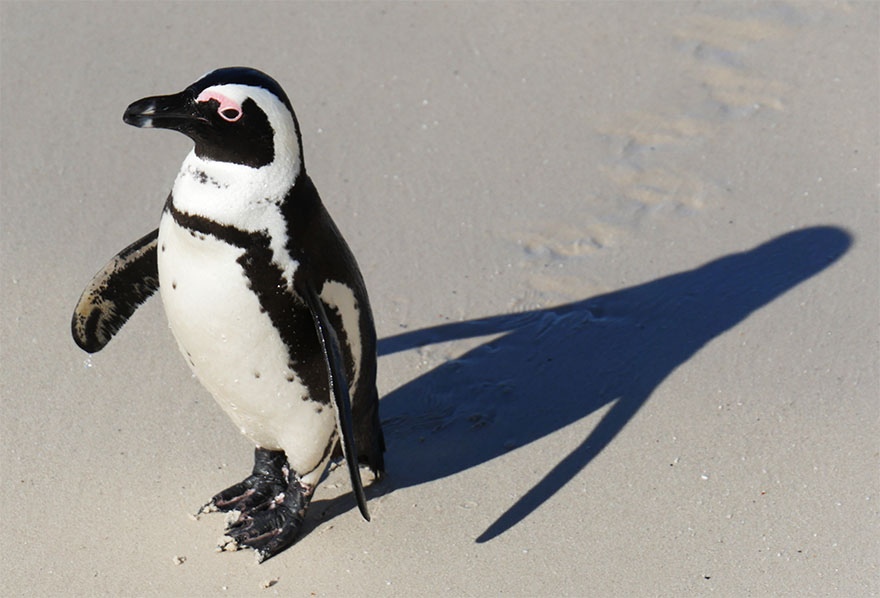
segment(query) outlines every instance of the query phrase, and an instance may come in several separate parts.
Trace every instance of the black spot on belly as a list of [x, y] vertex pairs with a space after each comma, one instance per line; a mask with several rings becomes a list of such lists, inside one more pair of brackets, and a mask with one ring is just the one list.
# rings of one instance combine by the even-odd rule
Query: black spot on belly
[[320, 414], [323, 411], [323, 407], [321, 406], [319, 406], [315, 408], [316, 413]]
[[261, 376], [260, 372], [256, 371], [255, 370], [254, 375], [255, 379], [259, 379]]
[[177, 288], [177, 284], [176, 281], [172, 281], [172, 289], [176, 289]]
[[165, 246], [164, 242], [161, 246], [161, 251], [164, 252], [165, 250]]

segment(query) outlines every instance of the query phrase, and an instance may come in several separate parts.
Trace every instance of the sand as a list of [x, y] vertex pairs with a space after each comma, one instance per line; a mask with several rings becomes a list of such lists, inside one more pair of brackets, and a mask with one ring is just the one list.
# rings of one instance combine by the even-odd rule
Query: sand
[[[9, 596], [868, 596], [880, 593], [878, 509], [878, 289], [878, 140], [880, 5], [873, 3], [288, 4], [150, 3], [58, 4], [2, 2], [2, 13], [2, 386], [2, 594]], [[260, 566], [249, 551], [215, 554], [223, 516], [190, 517], [212, 494], [245, 476], [253, 450], [190, 374], [167, 328], [159, 300], [148, 301], [103, 352], [88, 358], [70, 340], [69, 317], [82, 288], [115, 252], [153, 228], [189, 141], [171, 132], [138, 130], [121, 123], [123, 108], [142, 96], [178, 91], [212, 68], [240, 64], [265, 69], [286, 87], [302, 124], [308, 170], [360, 263], [369, 287], [380, 337], [379, 382], [388, 447], [388, 479], [369, 490], [372, 523], [358, 515], [344, 468], [333, 471], [318, 490], [302, 540], [284, 554]]]

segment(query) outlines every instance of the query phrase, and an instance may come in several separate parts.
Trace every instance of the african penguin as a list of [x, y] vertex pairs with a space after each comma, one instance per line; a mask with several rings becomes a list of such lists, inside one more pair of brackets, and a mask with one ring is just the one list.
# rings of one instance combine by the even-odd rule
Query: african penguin
[[314, 489], [333, 457], [345, 456], [360, 512], [369, 520], [357, 463], [366, 463], [378, 477], [384, 472], [384, 442], [378, 414], [376, 379], [376, 335], [366, 289], [355, 259], [326, 210], [304, 166], [300, 128], [288, 98], [276, 81], [260, 71], [234, 66], [212, 71], [178, 94], [145, 98], [130, 105], [122, 118], [131, 126], [175, 129], [194, 140], [165, 204], [158, 228], [122, 251], [95, 277], [83, 293], [72, 317], [74, 341], [89, 353], [101, 350], [143, 301], [159, 288], [170, 328], [191, 369], [241, 431], [256, 444], [253, 474], [217, 495], [199, 512], [233, 511], [219, 549], [253, 548], [261, 562], [294, 544]]

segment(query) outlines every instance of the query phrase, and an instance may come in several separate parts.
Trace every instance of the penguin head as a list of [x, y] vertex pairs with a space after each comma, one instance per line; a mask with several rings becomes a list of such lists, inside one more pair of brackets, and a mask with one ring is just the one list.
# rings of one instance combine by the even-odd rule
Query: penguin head
[[195, 143], [194, 154], [205, 160], [243, 165], [253, 168], [260, 168], [281, 162], [298, 174], [303, 170], [301, 135], [294, 111], [284, 91], [275, 80], [258, 70], [244, 67], [229, 67], [212, 71], [179, 93], [145, 98], [132, 103], [126, 110], [122, 119], [128, 124], [143, 128], [164, 128], [178, 131], [190, 137]]

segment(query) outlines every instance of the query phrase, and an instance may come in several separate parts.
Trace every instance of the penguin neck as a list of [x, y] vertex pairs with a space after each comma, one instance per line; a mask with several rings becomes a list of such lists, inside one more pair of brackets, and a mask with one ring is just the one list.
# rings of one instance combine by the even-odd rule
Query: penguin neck
[[186, 157], [175, 181], [172, 191], [175, 207], [183, 212], [208, 218], [216, 222], [234, 226], [243, 230], [263, 230], [269, 219], [273, 221], [277, 218], [284, 199], [299, 177], [305, 177], [300, 159], [278, 159], [292, 154], [284, 152], [268, 165], [256, 168], [234, 163], [214, 161], [199, 157], [193, 149]]
[[[299, 179], [309, 181], [300, 163], [296, 161], [297, 171], [290, 165], [273, 163], [261, 168], [253, 168], [237, 164], [205, 160], [196, 156], [193, 150], [185, 159], [174, 185], [169, 201], [178, 212], [201, 218], [210, 228], [216, 225], [233, 228], [241, 232], [258, 234], [268, 238], [273, 262], [281, 271], [283, 280], [291, 291], [298, 262], [290, 256], [287, 249], [288, 223], [283, 212], [287, 196]], [[173, 216], [167, 222], [176, 220]]]

